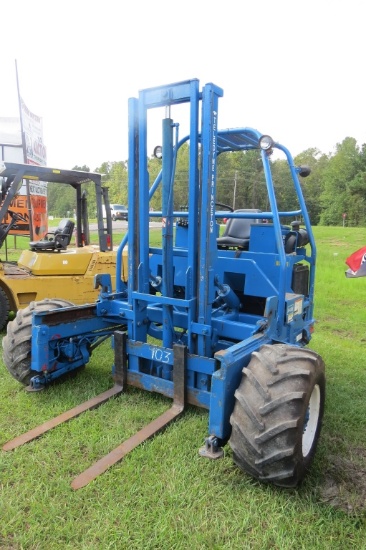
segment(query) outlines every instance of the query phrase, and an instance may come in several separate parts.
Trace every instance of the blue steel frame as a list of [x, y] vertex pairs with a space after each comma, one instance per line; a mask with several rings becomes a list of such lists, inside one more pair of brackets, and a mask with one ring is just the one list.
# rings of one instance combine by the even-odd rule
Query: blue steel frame
[[[117, 256], [117, 286], [115, 294], [111, 292], [108, 276], [98, 278], [103, 290], [95, 305], [34, 314], [32, 334], [32, 370], [39, 373], [33, 380], [35, 387], [89, 361], [92, 347], [107, 335], [124, 326], [127, 334], [128, 384], [173, 397], [174, 344], [183, 344], [187, 349], [187, 402], [209, 409], [209, 434], [224, 441], [230, 434], [230, 417], [234, 404], [234, 393], [240, 382], [242, 369], [248, 364], [252, 353], [266, 343], [283, 342], [301, 347], [309, 342], [313, 326], [313, 303], [316, 250], [310, 222], [298, 177], [299, 172], [288, 150], [277, 142], [274, 147], [282, 151], [287, 159], [299, 206], [291, 212], [278, 212], [268, 153], [261, 151], [270, 208], [269, 212], [251, 213], [225, 213], [225, 217], [248, 217], [272, 222], [253, 224], [249, 247], [247, 251], [222, 250], [217, 247], [217, 218], [224, 215], [215, 211], [217, 166], [217, 156], [227, 151], [260, 150], [259, 143], [262, 133], [249, 128], [218, 131], [218, 103], [223, 94], [222, 89], [211, 83], [199, 90], [199, 81], [195, 79], [164, 86], [142, 90], [137, 98], [129, 99], [129, 222], [128, 235], [120, 244]], [[166, 107], [166, 116], [162, 122], [162, 171], [151, 187], [148, 174], [147, 121], [149, 109]], [[174, 180], [177, 151], [189, 138], [188, 212], [174, 211]], [[302, 217], [308, 235], [309, 247], [297, 246], [289, 253], [285, 252], [284, 238], [294, 230], [280, 222], [282, 217]], [[190, 136], [178, 140], [178, 126], [170, 116], [171, 107], [186, 102], [190, 110]], [[149, 238], [149, 220], [157, 216], [162, 218], [162, 248], [151, 248]], [[307, 290], [300, 295], [292, 289], [294, 268], [306, 264], [308, 272]], [[149, 200], [160, 185], [162, 192], [162, 212], [149, 212]], [[244, 310], [247, 296], [263, 301], [263, 312], [250, 313]], [[122, 253], [128, 239], [128, 285], [121, 280]], [[179, 225], [177, 219], [184, 219], [185, 223]]]

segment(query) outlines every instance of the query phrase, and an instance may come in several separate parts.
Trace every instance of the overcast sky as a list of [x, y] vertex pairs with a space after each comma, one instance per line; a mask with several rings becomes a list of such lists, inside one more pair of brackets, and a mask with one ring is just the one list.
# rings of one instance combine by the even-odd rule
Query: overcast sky
[[[295, 155], [310, 147], [317, 147], [322, 153], [330, 153], [345, 137], [354, 137], [360, 145], [366, 142], [365, 0], [250, 0], [181, 0], [137, 0], [126, 2], [119, 0], [32, 0], [3, 0], [0, 9], [1, 30], [0, 81], [0, 117], [18, 116], [15, 64], [17, 60], [21, 96], [29, 109], [43, 119], [44, 139], [49, 167], [65, 168], [87, 165], [92, 171], [106, 161], [127, 160], [127, 101], [142, 89], [198, 77], [202, 86], [209, 81], [223, 88], [224, 96], [219, 103], [219, 128], [248, 126], [270, 135], [288, 148]], [[156, 144], [160, 142], [160, 122], [156, 126]], [[164, 115], [162, 110], [153, 116]]]

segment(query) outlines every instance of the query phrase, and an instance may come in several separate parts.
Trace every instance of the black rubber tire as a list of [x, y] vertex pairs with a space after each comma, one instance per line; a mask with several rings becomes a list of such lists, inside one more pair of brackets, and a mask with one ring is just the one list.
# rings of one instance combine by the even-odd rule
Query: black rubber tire
[[32, 321], [32, 315], [34, 311], [41, 312], [75, 305], [72, 302], [61, 299], [45, 299], [38, 302], [31, 302], [27, 308], [18, 310], [17, 314], [14, 320], [8, 323], [7, 329], [7, 333], [2, 342], [3, 348], [3, 361], [10, 374], [21, 383], [28, 386], [31, 378], [38, 373], [31, 370], [31, 343]]
[[6, 326], [8, 322], [10, 310], [10, 306], [8, 298], [4, 290], [0, 287], [0, 331], [4, 331], [3, 330]]
[[314, 352], [304, 348], [282, 344], [262, 346], [259, 351], [253, 353], [249, 365], [243, 369], [242, 381], [235, 393], [236, 402], [231, 418], [232, 431], [229, 443], [232, 449], [234, 462], [244, 471], [259, 480], [283, 487], [295, 487], [301, 483], [309, 468], [315, 453], [320, 433], [324, 410], [325, 394], [325, 369], [323, 360]]

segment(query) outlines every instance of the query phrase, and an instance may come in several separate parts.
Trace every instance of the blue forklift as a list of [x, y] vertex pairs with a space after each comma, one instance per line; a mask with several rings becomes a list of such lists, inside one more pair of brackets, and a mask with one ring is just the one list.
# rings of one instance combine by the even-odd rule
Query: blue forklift
[[[59, 377], [88, 363], [96, 346], [110, 336], [114, 355], [112, 370], [114, 386], [102, 394], [6, 443], [3, 448], [6, 452], [41, 435], [50, 429], [116, 396], [131, 386], [162, 394], [172, 399], [172, 407], [74, 479], [70, 485], [76, 490], [82, 487], [183, 413], [186, 403], [208, 409], [208, 433], [199, 452], [202, 457], [214, 459], [223, 456], [223, 446], [230, 445], [234, 462], [243, 470], [258, 480], [284, 487], [297, 487], [305, 477], [314, 456], [320, 434], [325, 398], [325, 370], [322, 358], [308, 348], [315, 322], [313, 317], [316, 247], [299, 179], [310, 174], [306, 166], [296, 166], [288, 149], [267, 135], [248, 127], [220, 130], [218, 112], [223, 90], [211, 82], [201, 88], [197, 78], [167, 85], [141, 90], [136, 98], [129, 98], [128, 233], [120, 244], [117, 255], [116, 290], [112, 293], [110, 275], [96, 275], [95, 286], [101, 289], [96, 303], [80, 306], [57, 307], [49, 312], [43, 302], [31, 303], [27, 317], [13, 319], [3, 340], [5, 363], [11, 374], [35, 391], [43, 388]], [[268, 198], [268, 209], [251, 208], [225, 212], [217, 204], [217, 179], [218, 157], [226, 153], [255, 151], [261, 161]], [[295, 198], [294, 209], [279, 211], [272, 174], [271, 156], [274, 151], [285, 158]], [[148, 169], [148, 113], [155, 108], [163, 108], [160, 144], [153, 152], [161, 161], [161, 172], [151, 184]], [[177, 155], [185, 143], [188, 148], [187, 187], [187, 206], [183, 211], [177, 207], [174, 198]], [[180, 123], [172, 119], [171, 111], [182, 109], [181, 103], [189, 113], [189, 132], [183, 139], [179, 135]], [[151, 246], [149, 225], [157, 217], [161, 222], [161, 247]], [[150, 203], [158, 189], [161, 200], [161, 211], [151, 211]], [[126, 281], [123, 277], [124, 261], [128, 261]], [[224, 232], [218, 222], [227, 217]]]

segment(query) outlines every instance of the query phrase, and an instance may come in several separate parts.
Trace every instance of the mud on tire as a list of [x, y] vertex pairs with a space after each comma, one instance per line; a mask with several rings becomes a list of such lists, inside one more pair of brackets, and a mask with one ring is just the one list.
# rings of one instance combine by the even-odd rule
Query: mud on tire
[[320, 433], [325, 401], [325, 381], [324, 364], [320, 356], [308, 349], [282, 344], [262, 346], [259, 351], [253, 353], [249, 365], [243, 369], [242, 381], [235, 393], [235, 407], [231, 416], [232, 432], [229, 442], [232, 449], [235, 463], [243, 470], [259, 480], [284, 487], [295, 487], [302, 481], [313, 459]]
[[3, 361], [10, 374], [21, 383], [25, 385], [29, 385], [30, 380], [37, 372], [31, 370], [31, 345], [32, 315], [34, 311], [43, 312], [75, 305], [72, 303], [62, 299], [45, 299], [38, 302], [31, 302], [28, 307], [18, 311], [14, 320], [8, 323], [7, 328], [7, 333], [2, 342], [3, 348]]

